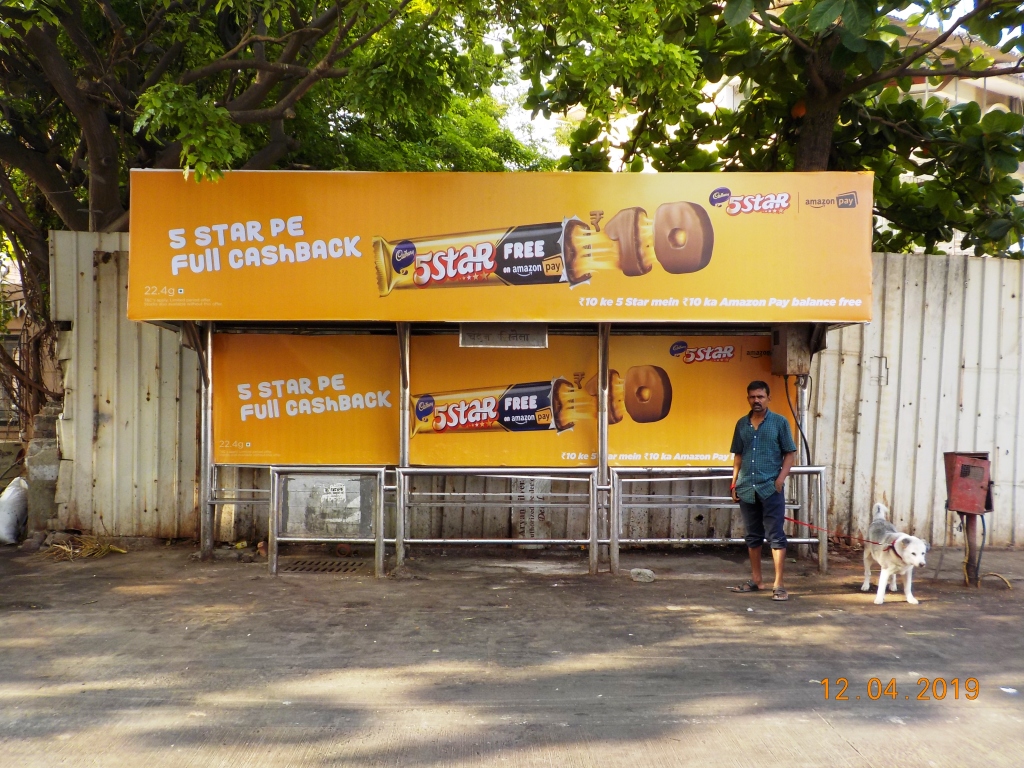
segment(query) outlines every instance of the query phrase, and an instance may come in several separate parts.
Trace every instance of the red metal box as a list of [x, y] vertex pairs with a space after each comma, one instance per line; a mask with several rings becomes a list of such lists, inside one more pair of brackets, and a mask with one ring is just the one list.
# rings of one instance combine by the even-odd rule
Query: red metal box
[[983, 514], [991, 509], [987, 501], [989, 492], [990, 466], [988, 453], [954, 452], [946, 452], [944, 457], [947, 492], [947, 508], [952, 511], [971, 514]]

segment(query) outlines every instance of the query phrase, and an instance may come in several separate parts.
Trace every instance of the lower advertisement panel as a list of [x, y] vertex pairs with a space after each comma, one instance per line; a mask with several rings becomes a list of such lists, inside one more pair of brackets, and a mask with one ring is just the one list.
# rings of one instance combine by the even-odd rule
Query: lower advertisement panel
[[[213, 353], [214, 462], [222, 464], [396, 465], [399, 453], [399, 350], [395, 335], [215, 334]], [[595, 467], [598, 460], [597, 415], [597, 336], [551, 334], [548, 349], [460, 348], [457, 334], [413, 336], [410, 346], [410, 461], [416, 466], [507, 467]], [[611, 467], [731, 466], [730, 445], [736, 421], [747, 412], [746, 385], [761, 379], [771, 387], [770, 407], [793, 423], [782, 378], [771, 376], [771, 338], [766, 335], [613, 335], [610, 340], [608, 459]]]
[[215, 334], [213, 342], [213, 462], [220, 464], [295, 464], [384, 465], [397, 463], [399, 448], [399, 353], [396, 335], [351, 335], [305, 336], [278, 334]]

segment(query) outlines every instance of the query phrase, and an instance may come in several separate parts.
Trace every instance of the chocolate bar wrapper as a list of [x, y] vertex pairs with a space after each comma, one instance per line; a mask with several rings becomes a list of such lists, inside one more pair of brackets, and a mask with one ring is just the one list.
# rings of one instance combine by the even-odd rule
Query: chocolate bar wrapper
[[559, 391], [572, 385], [565, 379], [550, 381], [522, 383], [500, 388], [485, 388], [461, 392], [417, 395], [413, 397], [414, 418], [412, 425], [412, 433], [436, 434], [458, 432], [491, 431], [525, 432], [569, 428], [556, 417], [556, 400]]
[[563, 223], [550, 223], [515, 227], [496, 231], [486, 231], [390, 241], [378, 236], [373, 239], [374, 256], [380, 295], [385, 296], [395, 289], [454, 287], [494, 284], [517, 285], [542, 285], [566, 281], [562, 252]]

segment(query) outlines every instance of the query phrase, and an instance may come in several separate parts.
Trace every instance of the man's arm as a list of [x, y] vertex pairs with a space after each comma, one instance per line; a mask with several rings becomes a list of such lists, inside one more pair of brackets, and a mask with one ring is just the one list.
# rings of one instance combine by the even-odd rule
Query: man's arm
[[795, 450], [784, 454], [782, 468], [775, 482], [776, 491], [781, 492], [783, 489], [785, 481], [789, 474], [795, 462], [796, 454]]
[[742, 456], [738, 453], [734, 453], [734, 462], [732, 478], [730, 491], [733, 502], [738, 502], [738, 497], [736, 491], [736, 485], [740, 468], [742, 464]]

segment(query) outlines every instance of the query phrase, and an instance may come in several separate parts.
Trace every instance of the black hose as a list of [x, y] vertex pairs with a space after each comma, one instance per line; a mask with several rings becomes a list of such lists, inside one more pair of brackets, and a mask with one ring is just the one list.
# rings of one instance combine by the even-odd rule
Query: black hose
[[976, 563], [975, 576], [975, 580], [976, 586], [980, 587], [981, 562], [986, 540], [987, 529], [984, 514], [980, 515], [982, 524], [982, 538]]
[[811, 460], [811, 455], [808, 442], [801, 422], [795, 411], [788, 389], [788, 380], [790, 375], [784, 375], [784, 386], [788, 403], [799, 433], [803, 443], [809, 465], [814, 463]]
[[16, 467], [24, 461], [24, 457], [20, 457], [0, 474], [0, 480], [6, 477], [7, 473]]

